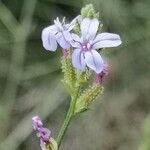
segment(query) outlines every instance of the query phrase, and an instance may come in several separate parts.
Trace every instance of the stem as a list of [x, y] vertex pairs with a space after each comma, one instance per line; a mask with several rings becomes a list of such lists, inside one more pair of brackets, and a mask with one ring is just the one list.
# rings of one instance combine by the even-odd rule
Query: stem
[[77, 87], [75, 94], [76, 95], [72, 97], [68, 111], [63, 123], [61, 128], [57, 137], [57, 141], [56, 139], [58, 146], [59, 147], [65, 134], [72, 119], [73, 115], [76, 102], [78, 95], [79, 87]]
[[74, 110], [74, 106], [75, 100], [72, 99], [70, 105], [69, 109], [66, 116], [62, 126], [60, 130], [57, 138], [57, 143], [59, 147], [60, 145], [62, 140], [66, 132], [70, 122], [72, 118], [72, 115]]

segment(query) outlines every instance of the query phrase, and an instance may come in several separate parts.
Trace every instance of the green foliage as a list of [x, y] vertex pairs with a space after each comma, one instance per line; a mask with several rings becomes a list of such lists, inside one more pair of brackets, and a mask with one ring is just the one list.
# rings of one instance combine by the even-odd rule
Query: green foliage
[[81, 97], [80, 95], [79, 98], [77, 100], [75, 107], [74, 115], [78, 113], [82, 112], [88, 109], [89, 105], [95, 100], [97, 96], [101, 95], [103, 92], [103, 87], [99, 85], [95, 84], [91, 85], [93, 86], [89, 86], [89, 88], [88, 88], [81, 93]]

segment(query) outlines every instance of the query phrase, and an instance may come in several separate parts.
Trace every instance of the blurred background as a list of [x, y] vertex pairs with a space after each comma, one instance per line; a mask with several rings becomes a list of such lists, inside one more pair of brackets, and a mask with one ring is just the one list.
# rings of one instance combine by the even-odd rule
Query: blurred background
[[104, 25], [102, 30], [119, 34], [122, 38], [123, 44], [116, 48], [110, 48], [102, 51], [102, 55], [107, 58], [110, 65], [110, 72], [104, 83], [105, 89], [103, 97], [97, 99], [97, 101], [91, 106], [89, 111], [74, 119], [70, 126], [61, 146], [60, 150], [150, 150], [150, 101], [149, 97], [150, 89], [150, 33], [150, 0], [90, 0], [13, 0], [0, 0], [0, 150], [40, 150], [39, 144], [39, 140], [33, 132], [31, 119], [34, 115], [39, 114], [43, 120], [46, 127], [50, 128], [54, 137], [57, 135], [68, 107], [69, 98], [61, 82], [62, 76], [59, 58], [61, 54], [59, 50], [55, 53], [44, 50], [41, 43], [41, 32], [43, 28], [53, 23], [53, 21], [57, 16], [61, 18], [65, 15], [69, 22], [80, 13], [80, 9], [86, 4], [91, 3], [95, 6], [96, 10], [100, 12], [100, 19]]

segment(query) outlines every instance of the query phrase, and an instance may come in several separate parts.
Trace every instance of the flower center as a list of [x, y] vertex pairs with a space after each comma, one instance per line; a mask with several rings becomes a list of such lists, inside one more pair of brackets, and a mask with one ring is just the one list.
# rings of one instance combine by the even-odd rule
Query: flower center
[[82, 46], [82, 51], [89, 51], [91, 49], [91, 45], [88, 41], [87, 43], [83, 43]]

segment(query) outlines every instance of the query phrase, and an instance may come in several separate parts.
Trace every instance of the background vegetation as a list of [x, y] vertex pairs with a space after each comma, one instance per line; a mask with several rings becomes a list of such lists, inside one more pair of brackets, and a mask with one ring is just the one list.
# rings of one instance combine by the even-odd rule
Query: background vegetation
[[108, 59], [111, 69], [105, 83], [105, 90], [103, 98], [98, 98], [87, 113], [82, 114], [80, 118], [77, 117], [72, 123], [60, 149], [65, 150], [150, 150], [150, 115], [148, 115], [150, 111], [150, 101], [149, 97], [150, 85], [150, 71], [149, 67], [150, 61], [150, 0], [88, 0], [1, 0], [0, 3], [0, 150], [40, 150], [38, 138], [33, 133], [31, 119], [35, 114], [39, 114], [44, 121], [45, 125], [52, 130], [53, 137], [57, 134], [68, 106], [69, 98], [64, 90], [61, 80], [62, 74], [60, 68], [60, 59], [58, 58], [61, 54], [59, 50], [55, 53], [45, 51], [41, 43], [41, 32], [43, 28], [53, 23], [53, 21], [58, 15], [61, 19], [65, 15], [69, 21], [79, 14], [80, 10], [85, 4], [92, 3], [100, 13], [100, 19], [104, 25], [102, 30], [117, 33], [121, 36], [123, 43], [120, 47], [103, 50], [102, 55]]

